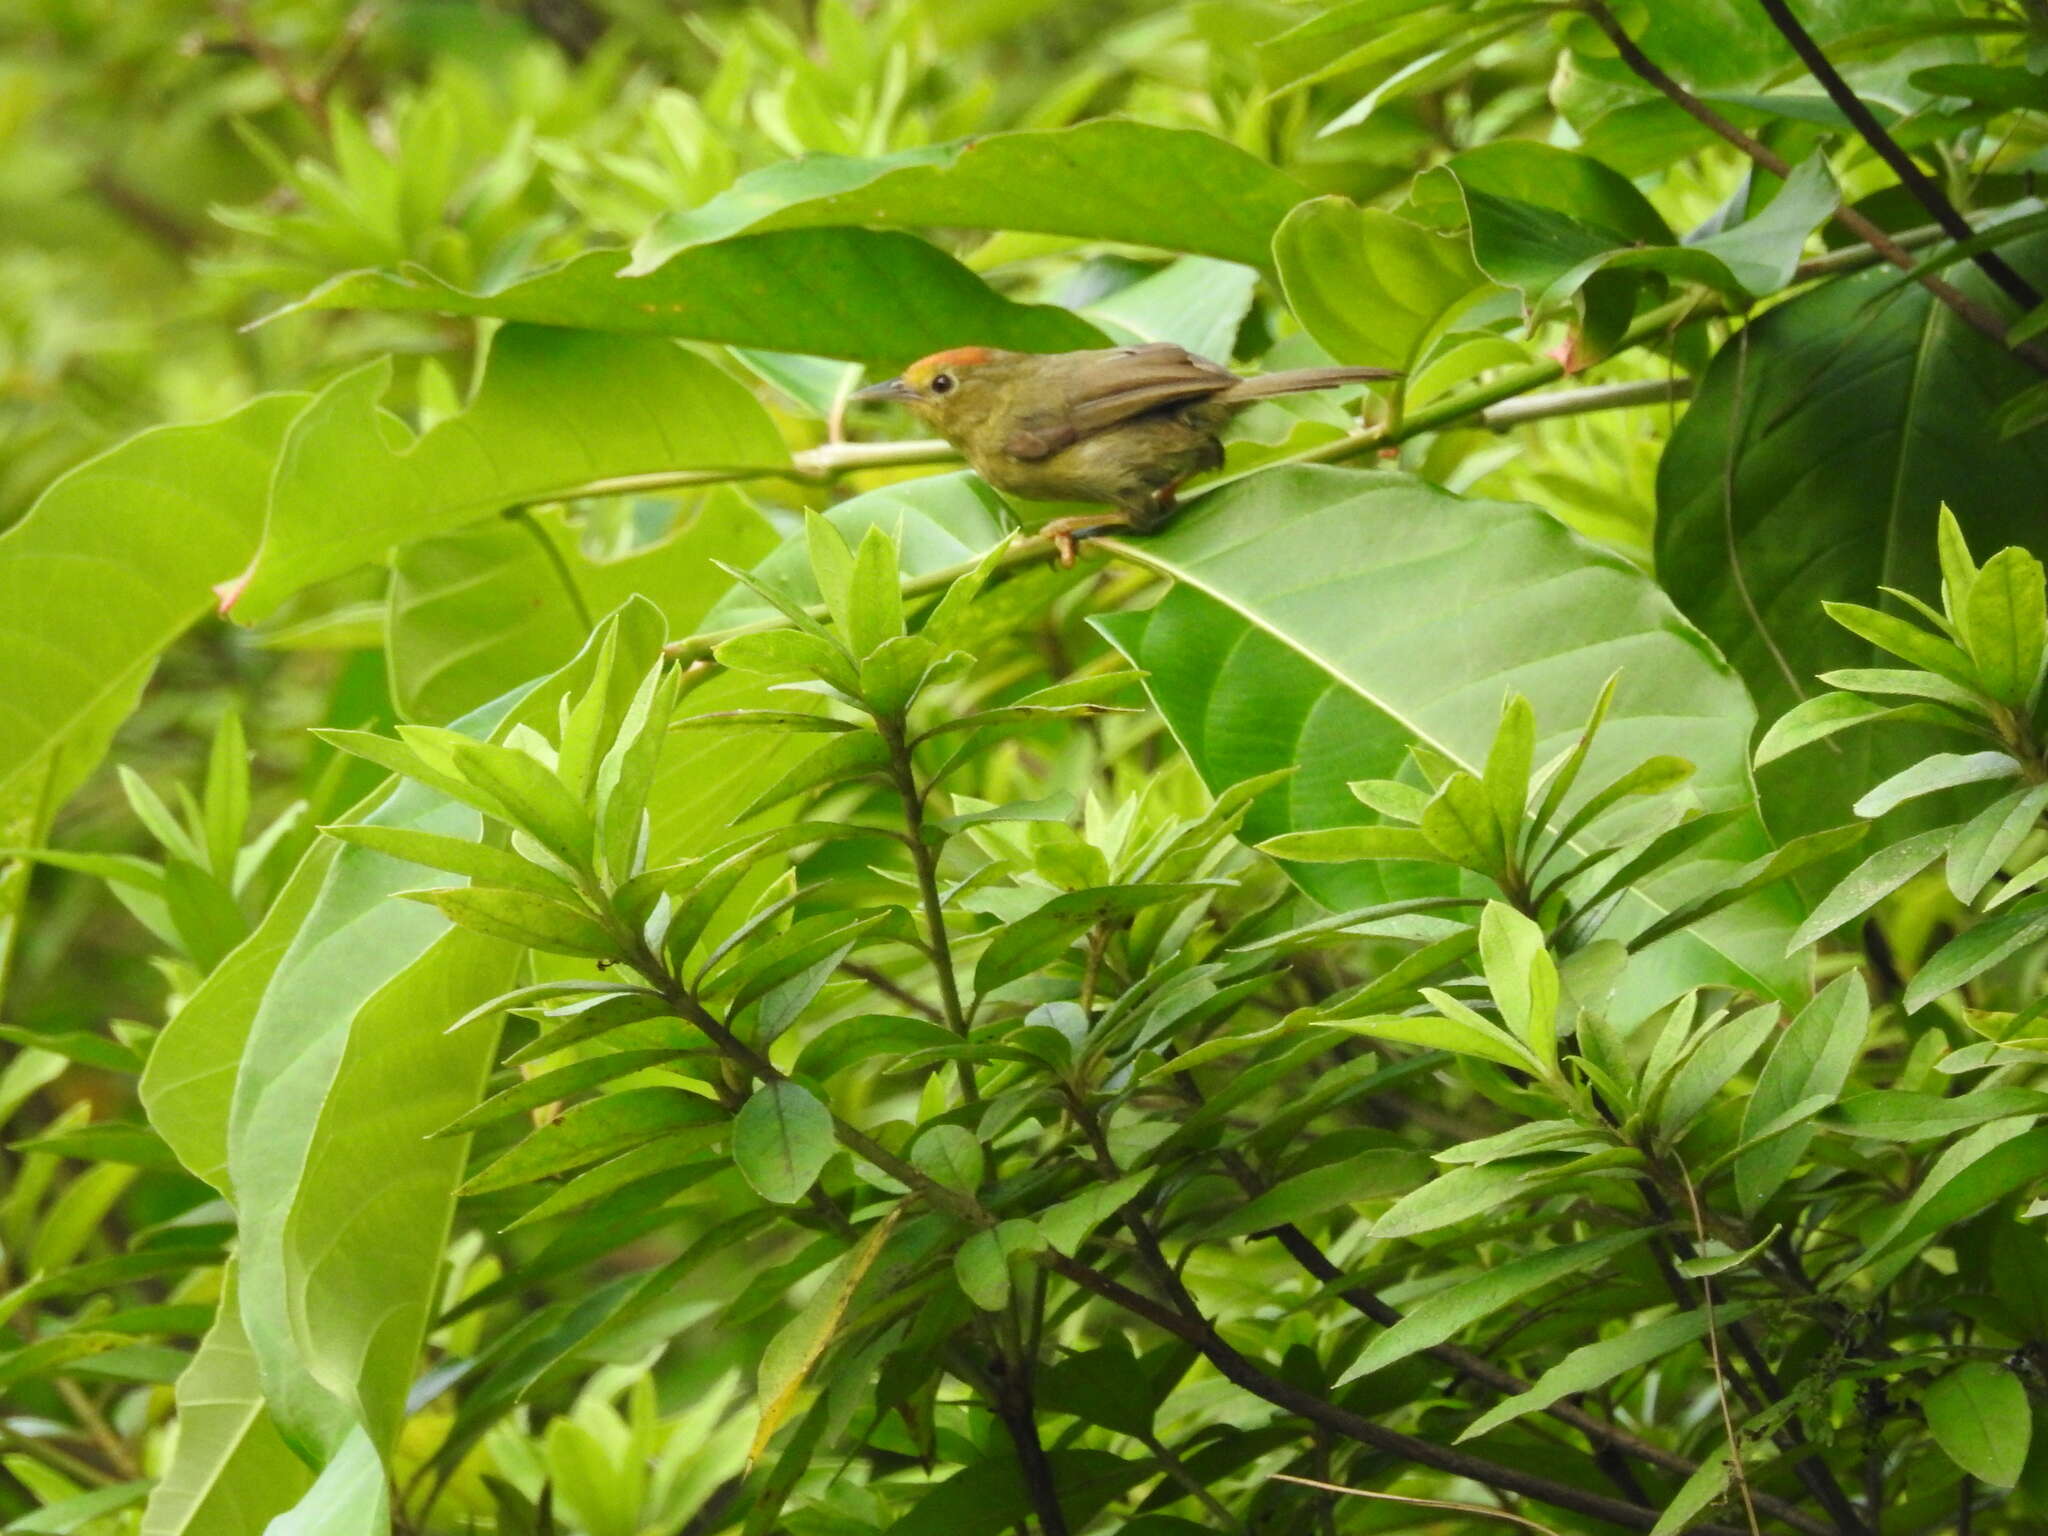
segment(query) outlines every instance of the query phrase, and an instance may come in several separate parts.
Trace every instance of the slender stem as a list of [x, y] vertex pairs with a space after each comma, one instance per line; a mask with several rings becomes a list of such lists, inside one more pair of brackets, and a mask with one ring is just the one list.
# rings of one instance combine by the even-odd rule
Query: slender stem
[[586, 633], [594, 627], [595, 620], [568, 564], [561, 551], [525, 504], [507, 509], [504, 516], [527, 530], [538, 545], [557, 578], [576, 616], [579, 625]]
[[[1892, 137], [1853, 90], [1783, 0], [1758, 0], [1759, 6], [1845, 117], [1952, 240], [1963, 241], [1972, 238], [1973, 230], [1954, 205]], [[2042, 304], [2042, 296], [1995, 251], [1980, 251], [1972, 258], [1985, 275], [2026, 312]]]
[[[1624, 64], [1698, 122], [1775, 176], [1789, 178], [1792, 168], [1785, 159], [1710, 108], [1643, 53], [1602, 0], [1585, 0], [1586, 11], [1613, 43]], [[1920, 272], [1915, 280], [1968, 324], [2004, 348], [2008, 327], [1994, 312], [1930, 272]], [[1910, 252], [1873, 222], [1848, 206], [1837, 207], [1832, 217], [1892, 264], [1912, 273], [1917, 265]], [[2038, 371], [2048, 373], [2048, 352], [2029, 343], [2010, 349]]]
[[[904, 720], [878, 716], [876, 724], [889, 752], [889, 774], [903, 807], [908, 847], [914, 868], [933, 966], [937, 975], [944, 1021], [963, 1041], [968, 1035], [967, 1019], [962, 1006], [946, 922], [944, 902], [939, 889], [936, 854], [928, 840], [923, 788], [918, 783], [913, 757], [907, 741]], [[979, 1095], [971, 1064], [963, 1059], [956, 1063], [962, 1093], [968, 1103], [978, 1102]]]
[[1487, 408], [1480, 413], [1481, 425], [1500, 433], [1531, 422], [1624, 408], [1681, 401], [1691, 397], [1695, 382], [1689, 374], [1670, 378], [1618, 382], [1508, 400]]
[[1171, 1479], [1189, 1493], [1217, 1523], [1219, 1529], [1244, 1533], [1247, 1529], [1243, 1521], [1230, 1511], [1172, 1449], [1165, 1444], [1156, 1433], [1149, 1430], [1138, 1438]]
[[1030, 1382], [1028, 1362], [1013, 1356], [1004, 1358], [1005, 1369], [994, 1385], [991, 1401], [1016, 1450], [1020, 1473], [1031, 1502], [1042, 1536], [1068, 1536], [1068, 1526], [1059, 1500], [1055, 1474], [1040, 1437]]

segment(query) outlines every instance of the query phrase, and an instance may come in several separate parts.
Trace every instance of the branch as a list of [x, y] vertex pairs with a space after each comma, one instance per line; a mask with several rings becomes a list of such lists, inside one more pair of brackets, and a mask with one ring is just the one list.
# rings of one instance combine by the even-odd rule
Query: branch
[[[1967, 242], [1974, 231], [1953, 204], [1892, 137], [1837, 70], [1783, 0], [1757, 0], [1760, 6], [1806, 67], [1871, 148], [1884, 161], [1951, 239]], [[1985, 275], [2026, 312], [2042, 304], [2042, 296], [1996, 252], [1981, 251], [1972, 258]]]
[[[1713, 110], [1645, 55], [1602, 0], [1585, 0], [1586, 11], [1615, 46], [1619, 57], [1633, 72], [1697, 121], [1774, 176], [1789, 178], [1792, 167], [1779, 155]], [[2004, 348], [2008, 329], [1999, 315], [1930, 272], [1918, 272], [1915, 280], [1974, 329]], [[1831, 216], [1886, 260], [1910, 273], [1918, 266], [1909, 251], [1861, 213], [1843, 205]], [[2030, 342], [2009, 350], [2040, 372], [2048, 373], [2048, 352]]]

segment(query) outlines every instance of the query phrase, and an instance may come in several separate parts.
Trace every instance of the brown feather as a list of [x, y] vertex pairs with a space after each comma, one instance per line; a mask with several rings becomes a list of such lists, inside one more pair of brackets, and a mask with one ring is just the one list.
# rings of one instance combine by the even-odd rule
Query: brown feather
[[1295, 393], [1317, 391], [1359, 382], [1400, 377], [1397, 371], [1377, 368], [1331, 366], [1290, 370], [1239, 380], [1218, 398], [1231, 405]]

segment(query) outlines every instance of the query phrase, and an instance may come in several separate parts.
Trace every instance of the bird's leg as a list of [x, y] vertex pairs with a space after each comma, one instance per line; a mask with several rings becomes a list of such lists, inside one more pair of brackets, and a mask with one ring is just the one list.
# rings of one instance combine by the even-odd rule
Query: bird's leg
[[1181, 481], [1175, 480], [1157, 489], [1144, 505], [1131, 514], [1130, 525], [1134, 532], [1151, 533], [1164, 525], [1177, 511], [1177, 491]]
[[1042, 531], [1054, 544], [1062, 568], [1072, 568], [1079, 544], [1090, 537], [1119, 528], [1127, 528], [1139, 534], [1154, 532], [1166, 523], [1177, 509], [1176, 494], [1179, 484], [1177, 480], [1160, 488], [1138, 507], [1118, 509], [1112, 512], [1061, 518], [1048, 523]]
[[1088, 538], [1101, 533], [1127, 527], [1137, 529], [1138, 517], [1130, 510], [1119, 510], [1060, 518], [1047, 523], [1041, 531], [1053, 543], [1061, 568], [1072, 569], [1079, 544]]

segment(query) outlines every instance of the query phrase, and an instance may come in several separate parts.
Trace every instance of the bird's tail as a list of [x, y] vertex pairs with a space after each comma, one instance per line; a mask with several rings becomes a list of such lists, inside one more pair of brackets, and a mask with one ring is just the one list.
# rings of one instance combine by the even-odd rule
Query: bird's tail
[[1283, 395], [1329, 389], [1360, 382], [1400, 377], [1399, 371], [1370, 367], [1329, 366], [1289, 370], [1243, 379], [1222, 394], [1220, 398], [1226, 403], [1237, 404]]

